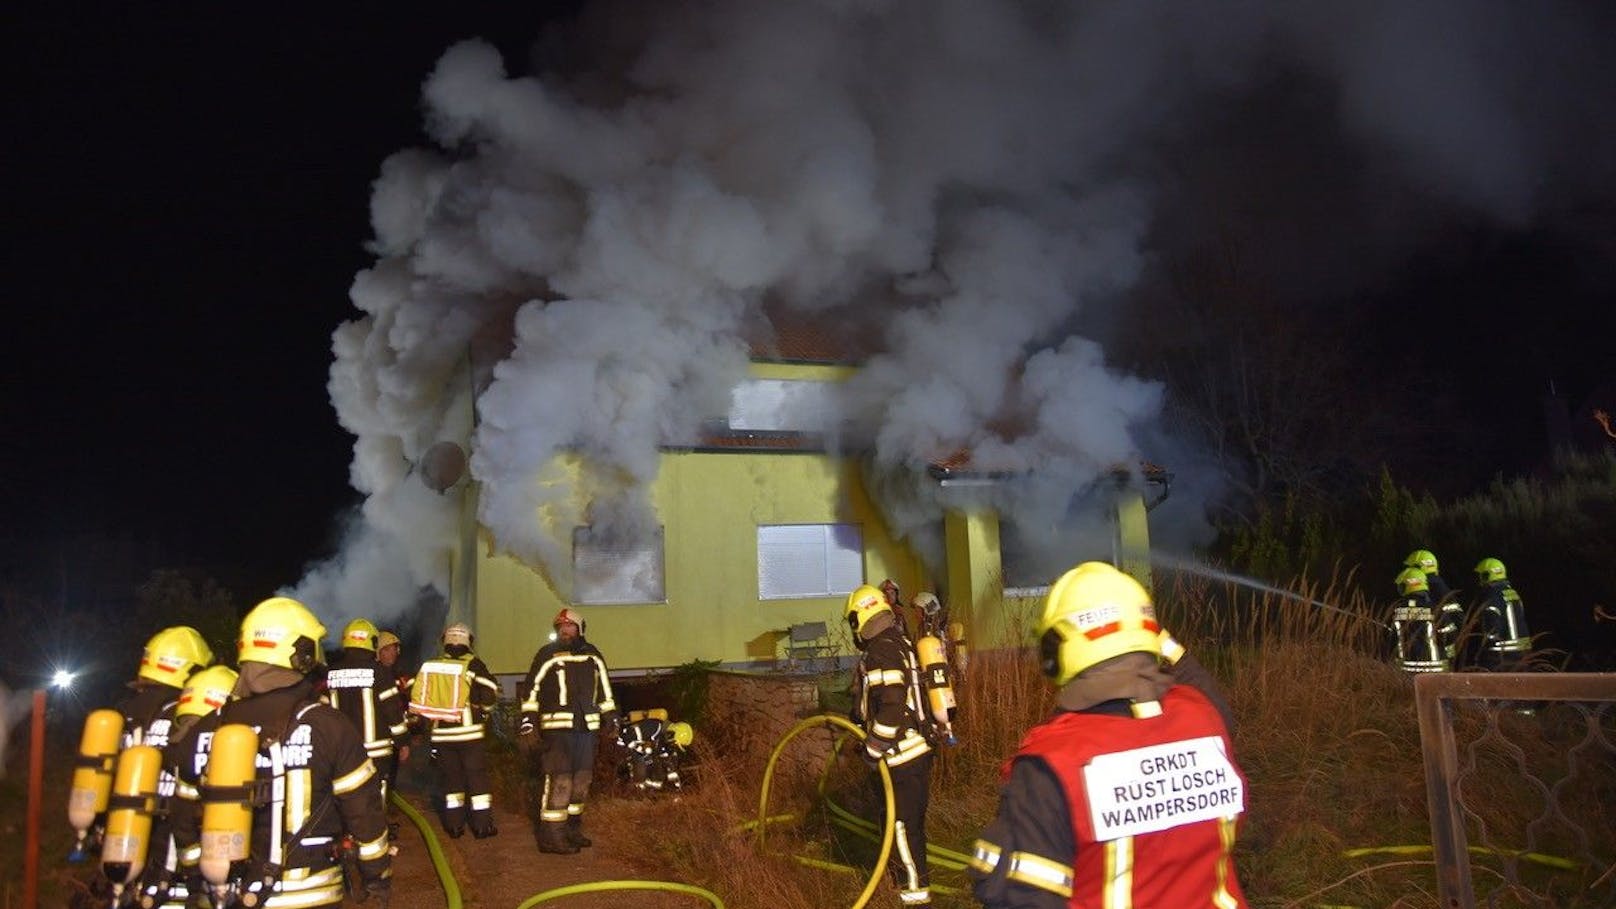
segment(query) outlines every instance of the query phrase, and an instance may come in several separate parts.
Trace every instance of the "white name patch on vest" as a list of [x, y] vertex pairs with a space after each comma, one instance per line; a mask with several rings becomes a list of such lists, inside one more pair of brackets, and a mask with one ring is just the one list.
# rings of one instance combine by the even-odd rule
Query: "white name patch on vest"
[[1096, 756], [1084, 770], [1084, 782], [1094, 830], [1098, 841], [1108, 841], [1236, 815], [1244, 812], [1244, 788], [1240, 777], [1224, 753], [1223, 739], [1213, 736]]

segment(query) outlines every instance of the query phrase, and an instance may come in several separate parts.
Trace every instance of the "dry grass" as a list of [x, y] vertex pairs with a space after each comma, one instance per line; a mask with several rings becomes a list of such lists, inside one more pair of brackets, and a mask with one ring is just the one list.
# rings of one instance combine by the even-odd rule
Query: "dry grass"
[[[1316, 905], [1436, 908], [1435, 868], [1428, 854], [1344, 854], [1351, 848], [1429, 845], [1423, 766], [1410, 679], [1381, 659], [1382, 632], [1368, 617], [1377, 609], [1340, 580], [1300, 591], [1342, 613], [1280, 596], [1252, 597], [1219, 585], [1163, 580], [1163, 620], [1222, 680], [1235, 715], [1235, 753], [1249, 779], [1251, 798], [1236, 854], [1240, 877], [1254, 908]], [[603, 835], [646, 859], [648, 875], [697, 883], [720, 894], [733, 909], [815, 909], [852, 904], [868, 872], [840, 873], [805, 867], [790, 855], [869, 868], [876, 849], [829, 823], [816, 793], [830, 736], [802, 736], [790, 747], [795, 757], [777, 777], [769, 813], [792, 813], [798, 820], [770, 826], [763, 849], [741, 826], [755, 819], [761, 774], [774, 744], [738, 729], [702, 728], [698, 735], [692, 785], [677, 802], [668, 797], [651, 804], [597, 800], [591, 822]], [[1616, 788], [1608, 749], [1583, 754], [1584, 776], [1576, 798], [1561, 796], [1559, 811], [1571, 824], [1545, 823], [1543, 793], [1521, 777], [1521, 768], [1565, 769], [1568, 749], [1590, 734], [1583, 718], [1569, 711], [1532, 718], [1494, 714], [1491, 736], [1485, 711], [1461, 713], [1457, 738], [1474, 744], [1474, 772], [1463, 782], [1474, 816], [1471, 842], [1525, 849], [1529, 827], [1538, 851], [1577, 856], [1577, 829], [1588, 836], [1586, 855], [1616, 857], [1616, 838], [1605, 819], [1616, 815]], [[1049, 714], [1053, 693], [1036, 671], [1030, 652], [974, 655], [960, 690], [959, 746], [939, 754], [928, 824], [932, 843], [963, 852], [995, 811], [1000, 768], [1027, 728]], [[1521, 865], [1517, 874], [1536, 897], [1500, 895], [1498, 905], [1596, 905], [1582, 890], [1592, 879]], [[862, 766], [845, 755], [831, 769], [825, 789], [839, 805], [868, 818], [876, 814]], [[933, 882], [964, 892], [938, 895], [939, 906], [973, 906], [963, 873], [933, 865]], [[1501, 861], [1477, 857], [1473, 872], [1479, 891], [1504, 887]], [[896, 895], [885, 892], [871, 905], [895, 905]]]

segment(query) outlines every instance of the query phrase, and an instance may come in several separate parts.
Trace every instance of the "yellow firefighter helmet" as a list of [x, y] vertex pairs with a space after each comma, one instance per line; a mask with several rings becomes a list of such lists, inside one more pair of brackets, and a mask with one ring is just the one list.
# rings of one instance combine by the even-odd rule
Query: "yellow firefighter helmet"
[[846, 602], [845, 617], [856, 638], [873, 617], [883, 612], [891, 612], [891, 607], [882, 591], [870, 585], [863, 585], [850, 592]]
[[234, 670], [224, 666], [213, 666], [195, 673], [183, 688], [175, 710], [176, 716], [202, 716], [212, 713], [221, 707], [231, 698], [238, 676]]
[[326, 629], [304, 605], [295, 599], [277, 596], [261, 601], [243, 619], [238, 640], [238, 663], [258, 662], [290, 669], [307, 674], [324, 662], [321, 645]]
[[178, 687], [196, 670], [212, 663], [214, 658], [211, 649], [198, 631], [188, 626], [171, 626], [153, 635], [146, 644], [138, 672], [139, 677]]
[[342, 634], [342, 646], [368, 650], [373, 652], [377, 650], [379, 633], [375, 625], [371, 622], [363, 618], [357, 618], [348, 623]]
[[1405, 596], [1417, 592], [1429, 590], [1429, 584], [1424, 571], [1419, 567], [1407, 567], [1395, 577], [1394, 581], [1400, 594]]
[[1147, 652], [1159, 658], [1161, 654], [1161, 631], [1148, 592], [1132, 577], [1105, 562], [1086, 562], [1066, 572], [1050, 587], [1038, 625], [1041, 670], [1060, 686], [1096, 664], [1130, 652]]
[[668, 732], [677, 746], [682, 747], [689, 747], [693, 740], [693, 728], [686, 722], [674, 722], [668, 725]]

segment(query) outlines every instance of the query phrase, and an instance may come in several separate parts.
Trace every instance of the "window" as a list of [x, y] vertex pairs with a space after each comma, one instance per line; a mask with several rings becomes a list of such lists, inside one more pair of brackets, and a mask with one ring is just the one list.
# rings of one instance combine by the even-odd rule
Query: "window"
[[860, 526], [855, 524], [810, 524], [806, 525], [760, 525], [757, 529], [758, 573], [760, 599], [783, 599], [845, 595], [863, 583], [863, 546]]
[[728, 424], [732, 430], [779, 431], [818, 433], [826, 431], [829, 415], [833, 413], [831, 394], [835, 386], [828, 382], [803, 380], [752, 379], [741, 383], [733, 389]]
[[575, 527], [573, 534], [573, 568], [574, 586], [572, 602], [578, 605], [660, 603], [665, 602], [663, 530], [659, 527], [644, 536], [627, 539], [597, 535], [591, 527]]

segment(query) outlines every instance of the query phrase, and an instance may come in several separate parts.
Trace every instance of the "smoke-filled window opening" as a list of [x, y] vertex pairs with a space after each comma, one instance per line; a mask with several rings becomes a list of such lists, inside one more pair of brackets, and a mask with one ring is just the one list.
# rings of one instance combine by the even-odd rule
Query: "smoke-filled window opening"
[[1052, 526], [1041, 522], [1033, 523], [1019, 522], [1009, 516], [1002, 517], [1000, 523], [1000, 551], [1003, 586], [1007, 594], [1042, 594], [1059, 574], [1082, 562], [1096, 560], [1117, 564], [1118, 560], [1113, 523], [1098, 515], [1091, 515], [1091, 520], [1058, 526]]
[[810, 434], [821, 434], [828, 430], [831, 416], [835, 412], [833, 398], [834, 382], [793, 379], [755, 378], [742, 381], [732, 391], [730, 411], [727, 416], [727, 429], [734, 431], [791, 432]]
[[793, 524], [789, 525], [759, 525], [757, 529], [758, 586], [760, 599], [789, 599], [845, 595], [864, 582], [862, 527], [856, 524]]
[[573, 530], [573, 603], [579, 605], [609, 605], [660, 604], [666, 602], [664, 569], [664, 532], [662, 527], [633, 538], [598, 533], [591, 526], [578, 526]]

